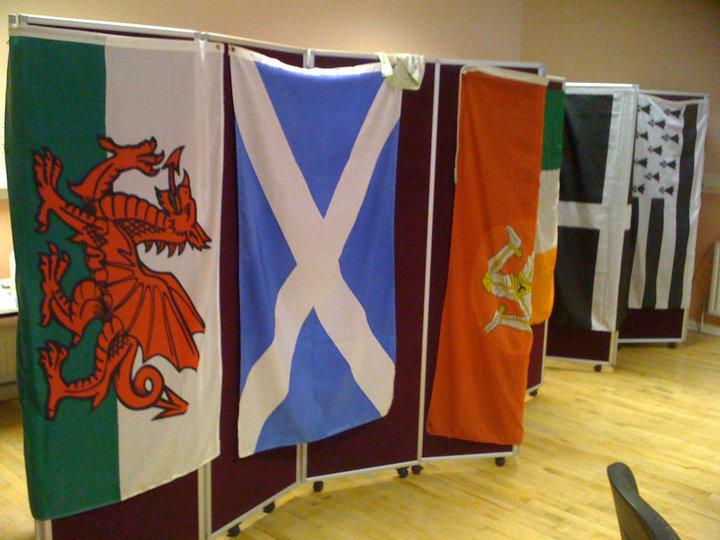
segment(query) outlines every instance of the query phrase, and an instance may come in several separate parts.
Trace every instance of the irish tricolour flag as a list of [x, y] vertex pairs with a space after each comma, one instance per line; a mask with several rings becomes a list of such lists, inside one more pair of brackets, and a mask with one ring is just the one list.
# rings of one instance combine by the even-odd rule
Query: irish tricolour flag
[[19, 331], [18, 344], [19, 384], [24, 417], [26, 459], [31, 507], [36, 519], [53, 519], [116, 502], [191, 472], [219, 454], [218, 426], [221, 373], [218, 304], [221, 175], [222, 169], [222, 54], [216, 45], [201, 42], [154, 40], [26, 27], [11, 32], [6, 133], [6, 151], [13, 236], [18, 268]]
[[534, 251], [534, 271], [532, 285], [532, 311], [529, 324], [538, 324], [547, 320], [551, 315], [554, 298], [554, 271], [557, 254], [559, 181], [562, 160], [564, 101], [563, 79], [550, 78], [545, 99], [542, 164], [540, 179], [538, 212]]

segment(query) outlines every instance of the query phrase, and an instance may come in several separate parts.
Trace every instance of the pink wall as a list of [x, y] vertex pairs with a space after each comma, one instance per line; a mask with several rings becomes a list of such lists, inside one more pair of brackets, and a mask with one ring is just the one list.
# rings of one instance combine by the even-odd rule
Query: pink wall
[[8, 200], [0, 198], [0, 279], [9, 277], [8, 255], [12, 249], [12, 243], [10, 227], [9, 207]]
[[[713, 259], [713, 246], [715, 241], [720, 239], [720, 192], [711, 193], [706, 191], [702, 197], [702, 203], [699, 222], [696, 250], [695, 270], [689, 315], [691, 320], [699, 321], [702, 309], [708, 297], [710, 285]], [[720, 318], [707, 317], [706, 322], [720, 327]]]

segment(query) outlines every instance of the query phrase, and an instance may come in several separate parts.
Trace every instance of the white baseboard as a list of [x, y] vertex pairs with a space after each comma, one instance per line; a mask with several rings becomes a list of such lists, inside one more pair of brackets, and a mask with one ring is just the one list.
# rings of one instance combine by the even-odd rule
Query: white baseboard
[[[715, 325], [707, 323], [703, 323], [702, 333], [715, 336], [720, 336], [720, 326]], [[694, 320], [688, 319], [687, 324], [688, 329], [692, 331], [700, 332], [700, 323]]]

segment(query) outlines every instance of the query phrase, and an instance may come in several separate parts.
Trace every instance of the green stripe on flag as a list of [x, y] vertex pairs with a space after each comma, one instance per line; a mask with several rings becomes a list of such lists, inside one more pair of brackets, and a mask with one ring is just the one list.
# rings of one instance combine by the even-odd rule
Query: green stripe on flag
[[560, 169], [562, 160], [563, 131], [564, 121], [564, 91], [560, 88], [548, 87], [546, 95], [543, 150], [542, 161], [542, 170]]
[[[10, 37], [10, 47], [6, 117], [6, 152], [13, 235], [18, 272], [18, 297], [21, 315], [18, 344], [18, 373], [24, 417], [26, 459], [31, 510], [37, 519], [56, 518], [90, 509], [119, 500], [117, 405], [113, 389], [97, 410], [92, 410], [91, 401], [66, 398], [61, 401], [55, 419], [45, 419], [45, 405], [49, 389], [39, 362], [38, 348], [47, 340], [55, 340], [70, 347], [70, 334], [54, 320], [44, 329], [40, 324], [40, 307], [43, 298], [38, 253], [48, 252], [47, 242], [51, 241], [71, 256], [71, 263], [61, 284], [69, 296], [76, 284], [89, 277], [80, 246], [70, 241], [72, 230], [52, 214], [48, 232], [41, 234], [36, 231], [35, 215], [40, 203], [32, 176], [32, 151], [48, 148], [63, 161], [64, 170], [58, 191], [66, 199], [79, 205], [79, 200], [69, 192], [68, 185], [79, 181], [96, 164], [106, 158], [106, 153], [97, 145], [96, 136], [105, 134], [105, 71], [104, 50], [102, 46], [23, 37]], [[72, 349], [63, 369], [63, 378], [69, 382], [93, 373], [100, 321], [93, 321], [88, 327], [80, 343]]]

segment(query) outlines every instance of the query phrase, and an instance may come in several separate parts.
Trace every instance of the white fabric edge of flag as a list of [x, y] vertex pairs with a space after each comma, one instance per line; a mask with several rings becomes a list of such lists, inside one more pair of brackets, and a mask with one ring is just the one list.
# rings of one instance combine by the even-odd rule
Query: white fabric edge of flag
[[557, 248], [558, 226], [559, 182], [560, 168], [554, 169], [542, 169], [540, 176], [539, 199], [537, 214], [537, 228], [534, 247], [534, 251], [536, 255], [542, 254]]
[[[636, 86], [630, 89], [620, 89], [613, 92], [614, 100], [619, 101], [620, 116], [618, 120], [616, 143], [618, 147], [613, 166], [608, 155], [608, 169], [615, 181], [605, 183], [603, 198], [610, 210], [609, 219], [608, 249], [609, 253], [608, 261], [609, 265], [602, 312], [597, 315], [597, 327], [613, 333], [617, 328], [617, 319], [625, 231], [629, 230], [631, 222], [631, 206], [628, 202], [634, 149], [634, 138], [636, 122], [636, 113], [639, 90]], [[595, 313], [593, 313], [593, 326], [595, 326]], [[596, 286], [598, 277], [596, 272]], [[609, 179], [606, 172], [606, 180]]]
[[259, 63], [273, 67], [277, 67], [290, 72], [313, 76], [344, 75], [369, 73], [376, 72], [381, 73], [382, 66], [380, 62], [363, 63], [352, 66], [333, 68], [319, 68], [315, 67], [309, 68], [294, 66], [257, 52], [237, 46], [231, 45], [229, 49], [229, 54], [239, 59], [249, 60], [253, 62]]
[[[58, 41], [71, 42], [110, 47], [138, 48], [148, 50], [197, 51], [200, 43], [208, 43], [197, 40], [189, 40], [134, 37], [124, 36], [94, 32], [42, 27], [21, 26], [8, 29], [10, 36], [44, 39]], [[203, 47], [203, 54], [213, 53], [218, 54], [223, 54], [223, 47], [221, 43], [214, 43], [212, 47]]]
[[681, 305], [682, 309], [689, 309], [695, 263], [697, 232], [701, 203], [702, 182], [704, 170], [705, 148], [706, 137], [709, 114], [709, 98], [699, 100], [690, 100], [686, 103], [698, 103], [698, 110], [695, 155], [695, 167], [690, 204], [690, 230], [686, 255], [682, 300]]
[[545, 76], [489, 66], [484, 66], [464, 65], [460, 71], [459, 77], [458, 98], [457, 96], [458, 104], [456, 119], [456, 142], [453, 177], [453, 182], [457, 185], [457, 168], [459, 149], [457, 142], [460, 137], [460, 119], [461, 111], [460, 102], [462, 94], [463, 75], [470, 73], [477, 72], [511, 80], [515, 80], [547, 87], [549, 79]]
[[695, 98], [679, 100], [669, 100], [661, 97], [655, 93], [651, 93], [640, 91], [638, 95], [651, 100], [657, 102], [663, 106], [684, 106], [694, 104], [702, 105], [708, 103], [708, 98]]
[[549, 81], [548, 77], [536, 74], [520, 71], [497, 67], [489, 66], [466, 65], [461, 68], [460, 76], [461, 82], [463, 74], [477, 72], [496, 77], [544, 86], [547, 86]]

